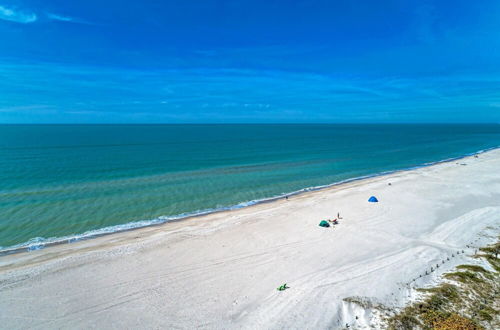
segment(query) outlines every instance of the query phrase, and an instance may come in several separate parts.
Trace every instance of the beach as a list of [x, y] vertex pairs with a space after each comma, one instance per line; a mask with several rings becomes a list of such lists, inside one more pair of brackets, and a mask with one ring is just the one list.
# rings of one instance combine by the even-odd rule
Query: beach
[[261, 125], [0, 125], [0, 256], [5, 250], [35, 248], [60, 241], [74, 240], [172, 221], [181, 218], [247, 206], [302, 191], [347, 181], [457, 158], [498, 147], [500, 139], [500, 125], [375, 125], [323, 124]]
[[[441, 281], [441, 275], [464, 262], [480, 262], [471, 258], [476, 248], [495, 241], [500, 231], [500, 150], [496, 149], [478, 155], [425, 167], [355, 181], [231, 211], [225, 211], [68, 244], [62, 244], [31, 252], [0, 256], [0, 327], [7, 329], [45, 328], [177, 328], [307, 329], [381, 326], [379, 311], [373, 306], [402, 307], [419, 295], [414, 288], [432, 285]], [[325, 228], [318, 226], [321, 220], [335, 218], [339, 212], [342, 218], [337, 225]], [[282, 292], [275, 289], [285, 283], [290, 287]], [[377, 196], [379, 203], [368, 203], [370, 196]]]

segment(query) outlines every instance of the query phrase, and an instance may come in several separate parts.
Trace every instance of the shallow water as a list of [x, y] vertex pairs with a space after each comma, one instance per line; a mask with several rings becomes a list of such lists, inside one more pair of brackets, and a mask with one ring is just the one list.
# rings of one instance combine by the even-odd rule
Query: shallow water
[[[42, 242], [55, 237], [68, 237], [103, 228], [110, 231], [164, 221], [169, 218], [202, 210], [212, 210], [271, 197], [309, 187], [329, 184], [351, 178], [410, 167], [460, 156], [500, 145], [500, 125], [4, 125], [0, 125], [0, 245], [4, 248], [28, 242]], [[141, 220], [149, 220], [139, 223], [129, 224]]]

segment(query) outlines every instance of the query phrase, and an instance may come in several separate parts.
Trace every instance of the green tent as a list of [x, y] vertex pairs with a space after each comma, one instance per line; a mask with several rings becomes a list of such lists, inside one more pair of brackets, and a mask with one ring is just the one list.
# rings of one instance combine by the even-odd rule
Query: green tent
[[319, 224], [319, 226], [324, 227], [330, 227], [330, 225], [326, 220], [322, 220]]

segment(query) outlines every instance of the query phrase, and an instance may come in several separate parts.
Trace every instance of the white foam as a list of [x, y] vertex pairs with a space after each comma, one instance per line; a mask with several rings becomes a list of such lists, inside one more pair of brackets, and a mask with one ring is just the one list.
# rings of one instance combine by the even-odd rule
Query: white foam
[[499, 148], [500, 146], [484, 149], [458, 157], [451, 158], [434, 162], [425, 163], [420, 165], [402, 169], [379, 172], [374, 174], [366, 175], [347, 179], [324, 185], [308, 187], [288, 193], [285, 193], [267, 198], [252, 200], [243, 202], [233, 205], [207, 209], [184, 213], [172, 216], [161, 216], [155, 219], [147, 220], [141, 220], [118, 225], [110, 226], [94, 230], [83, 232], [85, 233], [59, 237], [50, 237], [52, 238], [36, 237], [31, 239], [26, 242], [8, 247], [0, 247], [0, 255], [24, 251], [34, 251], [42, 249], [47, 246], [65, 243], [72, 243], [83, 240], [120, 232], [162, 224], [170, 221], [179, 220], [190, 217], [194, 217], [224, 211], [234, 210], [258, 204], [272, 201], [306, 192], [319, 190], [347, 183], [386, 175], [426, 167], [434, 165], [453, 161], [482, 153]]

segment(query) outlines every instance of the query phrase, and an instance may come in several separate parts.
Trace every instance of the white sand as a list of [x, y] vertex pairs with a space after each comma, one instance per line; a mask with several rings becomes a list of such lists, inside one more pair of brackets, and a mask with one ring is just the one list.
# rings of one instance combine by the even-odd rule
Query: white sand
[[[413, 286], [430, 285], [439, 280], [439, 275], [458, 264], [470, 261], [474, 248], [465, 245], [481, 246], [495, 240], [500, 228], [500, 149], [460, 160], [465, 166], [451, 162], [411, 171], [360, 181], [252, 207], [114, 235], [77, 243], [57, 246], [38, 251], [0, 257], [0, 329], [29, 328], [262, 328], [302, 329], [339, 328], [347, 323], [356, 328], [377, 324], [376, 314], [342, 299], [352, 297], [374, 304], [381, 303], [387, 306], [402, 306], [415, 296]], [[339, 210], [344, 219], [334, 229], [317, 226], [321, 219], [334, 216]], [[286, 282], [291, 288], [279, 293], [275, 288]], [[441, 266], [429, 275], [418, 278], [436, 264]], [[378, 196], [380, 203], [367, 203], [371, 194]], [[456, 255], [462, 249], [467, 253]]]

